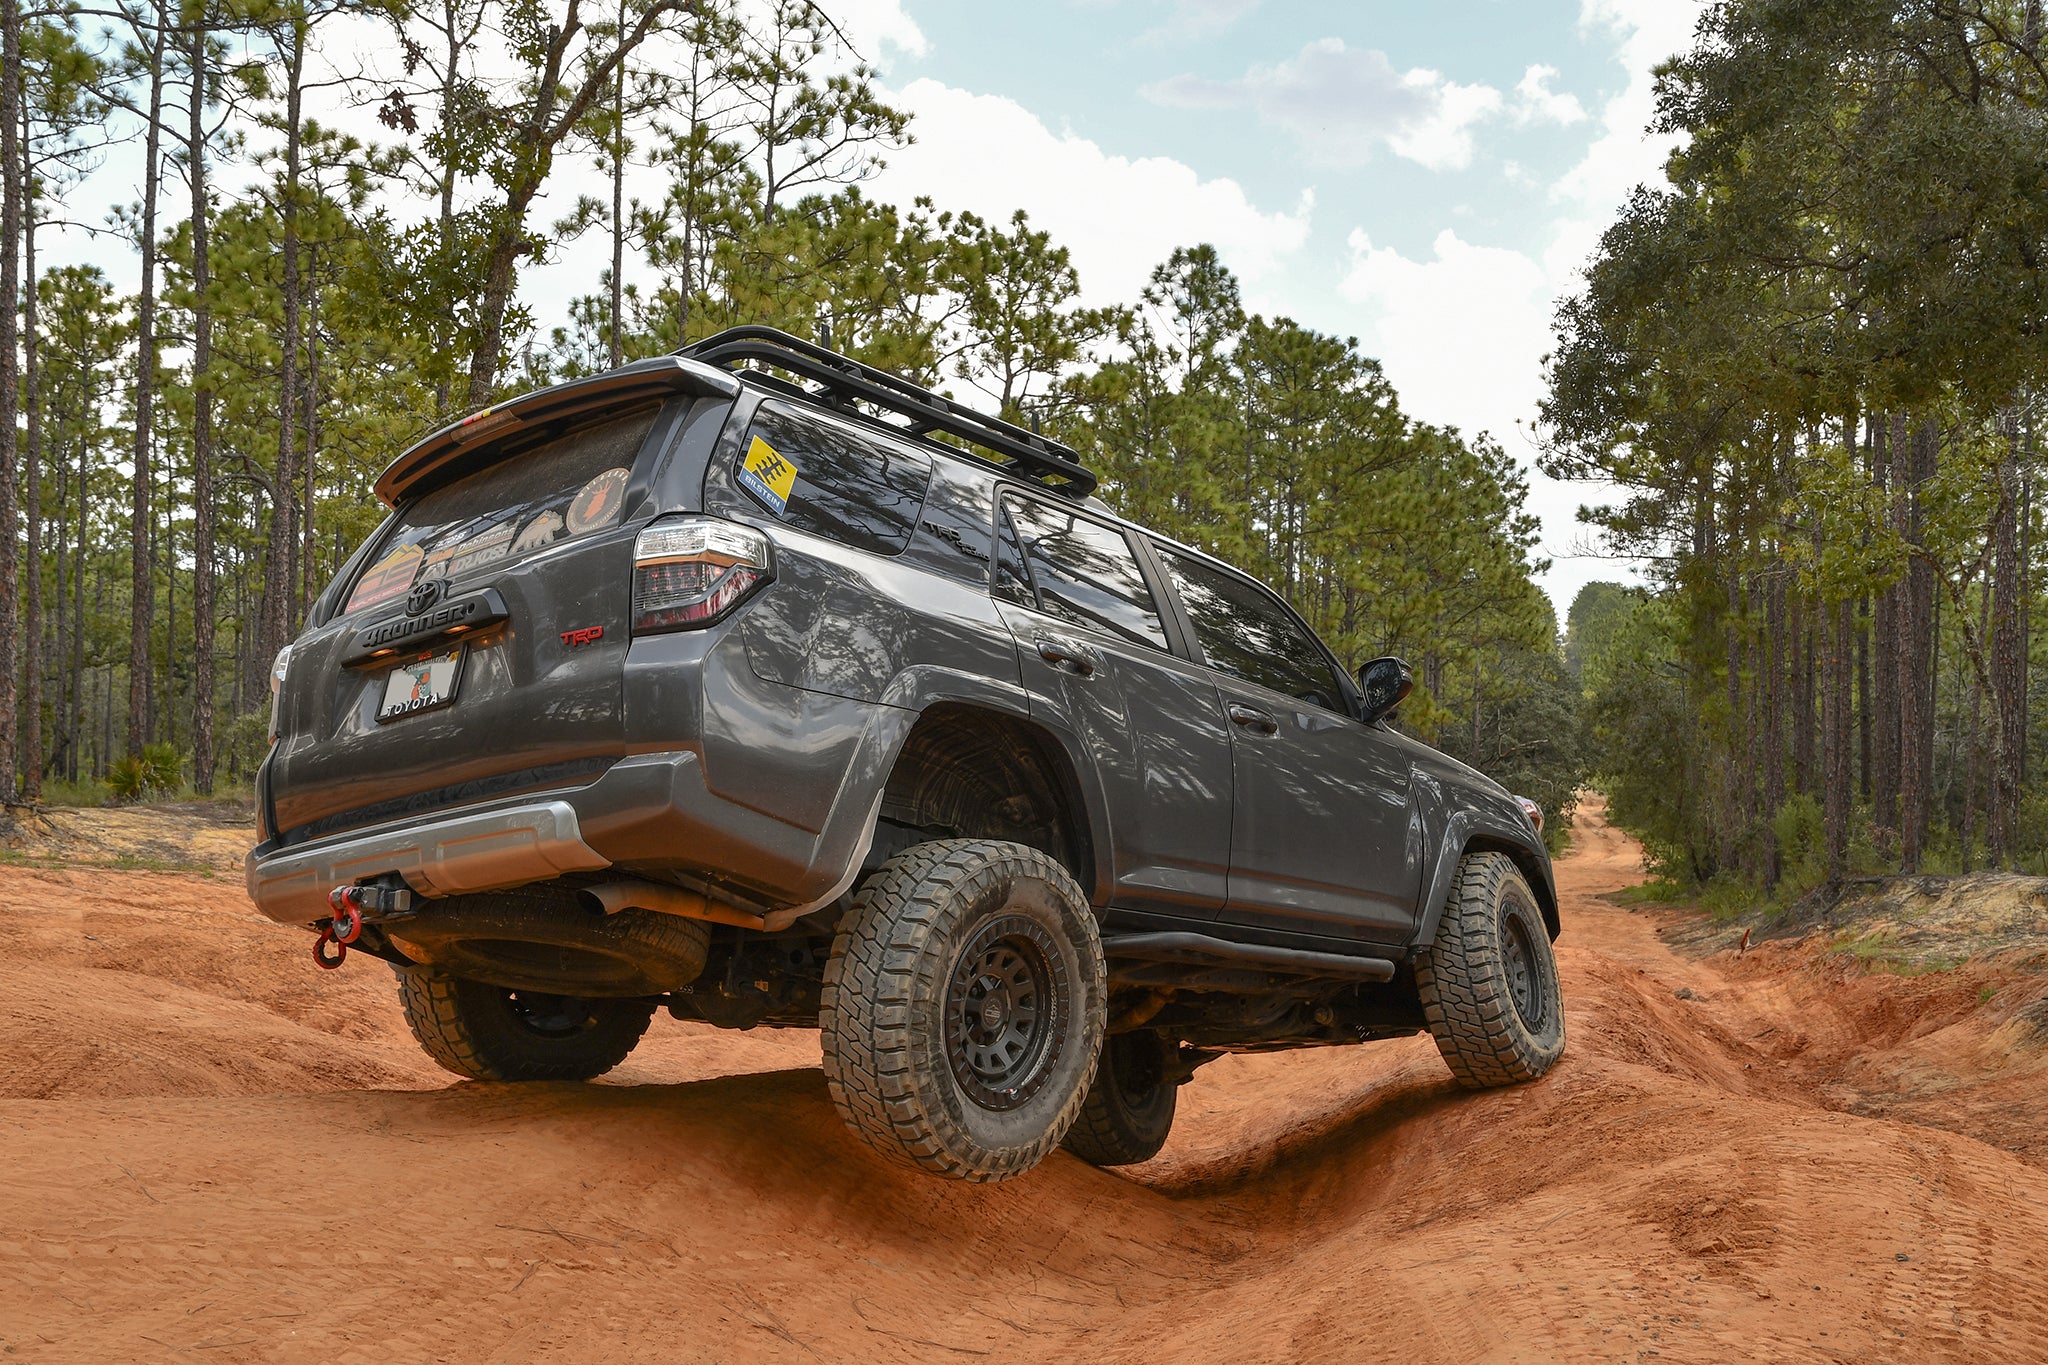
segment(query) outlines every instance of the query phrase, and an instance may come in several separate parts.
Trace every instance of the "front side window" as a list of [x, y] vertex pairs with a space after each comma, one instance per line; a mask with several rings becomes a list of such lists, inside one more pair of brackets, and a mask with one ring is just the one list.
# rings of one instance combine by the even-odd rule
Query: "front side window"
[[1320, 646], [1277, 598], [1250, 580], [1161, 546], [1158, 551], [1189, 615], [1195, 636], [1211, 668], [1273, 691], [1332, 711], [1341, 711], [1343, 694]]
[[[1112, 527], [1037, 500], [1011, 497], [1002, 501], [1028, 564], [1040, 611], [1111, 632], [1129, 640], [1163, 650], [1168, 648], [1159, 610], [1124, 534]], [[1005, 594], [998, 552], [998, 592]]]
[[933, 471], [930, 457], [890, 441], [869, 439], [845, 424], [817, 419], [771, 403], [762, 406], [734, 473], [738, 483], [753, 500], [783, 522], [860, 549], [894, 555], [906, 548], [918, 522]]

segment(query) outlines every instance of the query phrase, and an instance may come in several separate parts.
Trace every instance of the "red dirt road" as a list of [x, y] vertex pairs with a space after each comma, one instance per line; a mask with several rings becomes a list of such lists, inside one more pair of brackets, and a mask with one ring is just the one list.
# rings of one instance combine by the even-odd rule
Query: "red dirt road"
[[1805, 948], [1687, 959], [1657, 934], [1673, 917], [1625, 910], [1598, 897], [1640, 878], [1635, 850], [1592, 805], [1560, 870], [1570, 1050], [1543, 1083], [1481, 1095], [1458, 1092], [1426, 1039], [1214, 1063], [1184, 1091], [1176, 1136], [1157, 1161], [1124, 1173], [1097, 1172], [1062, 1154], [1025, 1179], [986, 1189], [898, 1173], [845, 1133], [826, 1099], [813, 1034], [722, 1034], [660, 1020], [639, 1053], [603, 1085], [448, 1085], [406, 1035], [387, 970], [370, 960], [317, 973], [304, 938], [256, 919], [230, 876], [0, 869], [0, 1359], [591, 1361], [895, 1360], [2048, 1360], [2048, 1199], [2041, 1043], [2017, 1023], [2048, 979], [1999, 968], [1908, 978], [1849, 975]]

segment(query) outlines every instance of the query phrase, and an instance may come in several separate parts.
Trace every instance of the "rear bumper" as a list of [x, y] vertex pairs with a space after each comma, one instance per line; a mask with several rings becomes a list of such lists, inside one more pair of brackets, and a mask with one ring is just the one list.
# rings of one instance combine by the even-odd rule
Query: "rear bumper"
[[602, 869], [612, 862], [585, 843], [576, 810], [565, 800], [554, 799], [394, 828], [389, 827], [267, 853], [260, 847], [248, 856], [246, 872], [249, 895], [266, 916], [285, 924], [307, 924], [331, 914], [327, 895], [335, 886], [396, 872], [421, 894], [437, 897], [521, 885], [573, 872]]
[[700, 756], [692, 750], [628, 755], [586, 787], [542, 793], [427, 819], [414, 817], [285, 847], [270, 839], [253, 849], [246, 862], [247, 891], [263, 915], [284, 924], [310, 925], [329, 916], [328, 894], [336, 885], [397, 873], [417, 892], [432, 897], [501, 889], [609, 867], [631, 875], [680, 870], [716, 884], [736, 904], [765, 911], [805, 904], [838, 892], [871, 838], [887, 763], [910, 713], [872, 707], [885, 719], [840, 787], [820, 830], [809, 829], [710, 790]]

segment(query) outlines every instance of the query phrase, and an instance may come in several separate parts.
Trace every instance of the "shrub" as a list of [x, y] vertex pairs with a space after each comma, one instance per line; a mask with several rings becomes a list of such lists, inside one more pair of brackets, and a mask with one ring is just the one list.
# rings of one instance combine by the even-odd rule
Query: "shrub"
[[182, 784], [182, 760], [177, 750], [167, 742], [147, 745], [139, 755], [126, 755], [110, 766], [105, 782], [117, 801], [129, 802], [176, 794]]

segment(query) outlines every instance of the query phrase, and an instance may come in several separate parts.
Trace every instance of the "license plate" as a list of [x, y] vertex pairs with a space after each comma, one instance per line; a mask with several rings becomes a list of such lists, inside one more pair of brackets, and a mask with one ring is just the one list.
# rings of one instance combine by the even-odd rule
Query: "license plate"
[[378, 721], [390, 721], [448, 704], [454, 700], [464, 656], [464, 646], [423, 655], [412, 661], [401, 664], [387, 675], [383, 701], [378, 713]]

